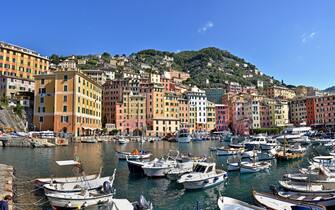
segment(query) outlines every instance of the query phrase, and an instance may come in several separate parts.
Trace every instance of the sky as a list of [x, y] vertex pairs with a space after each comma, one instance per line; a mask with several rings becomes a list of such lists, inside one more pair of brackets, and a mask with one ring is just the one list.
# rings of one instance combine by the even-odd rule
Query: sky
[[54, 53], [62, 55], [102, 53], [106, 51], [112, 54], [128, 54], [145, 49], [154, 49], [177, 52], [184, 50], [196, 50], [207, 47], [217, 47], [228, 51], [254, 64], [265, 73], [283, 81], [288, 84], [313, 86], [322, 89], [335, 85], [335, 11], [335, 1], [331, 0], [233, 0], [104, 0], [59, 0], [55, 1], [37, 0], [12, 0], [2, 2], [0, 32], [0, 40], [35, 50], [44, 55], [49, 56]]

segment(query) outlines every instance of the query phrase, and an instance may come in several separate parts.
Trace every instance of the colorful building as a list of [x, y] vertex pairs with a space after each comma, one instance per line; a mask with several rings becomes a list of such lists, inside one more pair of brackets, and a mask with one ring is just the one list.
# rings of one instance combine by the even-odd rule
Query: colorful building
[[307, 122], [307, 118], [306, 101], [306, 97], [296, 97], [289, 102], [289, 115], [290, 123], [291, 123], [297, 126], [301, 124], [306, 124]]
[[265, 89], [264, 90], [265, 95], [266, 95], [271, 98], [275, 98], [288, 99], [288, 100], [292, 99], [296, 96], [295, 91], [285, 87], [279, 86], [272, 86]]
[[206, 101], [206, 112], [207, 118], [206, 129], [208, 132], [213, 131], [216, 127], [216, 114], [215, 103], [208, 101]]
[[59, 69], [59, 70], [50, 74], [39, 75], [35, 76], [35, 88], [34, 111], [33, 123], [37, 130], [51, 130], [57, 133], [68, 133], [74, 136], [87, 135], [91, 135], [96, 131], [101, 129], [101, 125], [102, 95], [101, 86], [90, 77], [78, 70], [69, 70]]
[[215, 104], [215, 108], [216, 126], [216, 130], [219, 131], [223, 131], [228, 130], [229, 120], [229, 113], [228, 105], [224, 104]]
[[203, 131], [207, 129], [206, 126], [207, 121], [206, 106], [207, 97], [206, 96], [205, 91], [201, 90], [195, 86], [189, 91], [185, 94], [187, 99], [188, 99], [193, 112], [196, 111], [196, 115], [195, 113], [196, 118], [195, 125], [195, 129], [198, 130]]

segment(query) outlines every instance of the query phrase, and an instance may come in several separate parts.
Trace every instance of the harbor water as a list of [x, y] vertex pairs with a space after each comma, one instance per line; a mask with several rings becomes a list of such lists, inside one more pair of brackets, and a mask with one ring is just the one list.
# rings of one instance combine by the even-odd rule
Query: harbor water
[[269, 185], [278, 185], [278, 180], [281, 180], [284, 173], [295, 172], [300, 168], [305, 167], [308, 159], [311, 155], [326, 154], [326, 152], [321, 146], [313, 147], [309, 147], [306, 157], [303, 159], [285, 162], [273, 161], [271, 169], [267, 172], [240, 175], [239, 172], [229, 172], [227, 182], [216, 187], [203, 190], [193, 191], [185, 191], [182, 186], [165, 178], [157, 178], [137, 177], [129, 173], [126, 161], [119, 161], [115, 155], [115, 151], [130, 151], [134, 149], [141, 149], [149, 151], [153, 153], [155, 158], [166, 154], [171, 150], [178, 150], [184, 154], [189, 154], [200, 156], [206, 156], [217, 163], [217, 168], [226, 170], [226, 165], [227, 157], [217, 157], [214, 153], [209, 151], [209, 147], [214, 146], [221, 146], [224, 144], [216, 141], [192, 142], [188, 144], [182, 144], [159, 141], [159, 142], [141, 144], [136, 142], [131, 142], [125, 145], [120, 145], [113, 142], [109, 142], [90, 144], [71, 144], [65, 147], [47, 148], [5, 148], [0, 147], [0, 164], [8, 164], [14, 166], [16, 173], [16, 182], [17, 206], [21, 209], [51, 209], [46, 200], [41, 192], [35, 191], [33, 185], [28, 181], [38, 177], [46, 177], [73, 176], [72, 168], [56, 166], [55, 160], [62, 160], [73, 159], [75, 154], [77, 155], [83, 164], [86, 174], [98, 173], [101, 166], [103, 167], [102, 176], [111, 176], [116, 167], [117, 171], [114, 186], [116, 190], [115, 198], [125, 198], [131, 201], [136, 201], [142, 193], [148, 200], [152, 201], [154, 205], [154, 209], [161, 210], [177, 210], [175, 209], [187, 210], [196, 209], [197, 202], [199, 202], [200, 209], [217, 209], [217, 199], [219, 192], [223, 195], [253, 203], [251, 193], [252, 189], [263, 192], [269, 192]]

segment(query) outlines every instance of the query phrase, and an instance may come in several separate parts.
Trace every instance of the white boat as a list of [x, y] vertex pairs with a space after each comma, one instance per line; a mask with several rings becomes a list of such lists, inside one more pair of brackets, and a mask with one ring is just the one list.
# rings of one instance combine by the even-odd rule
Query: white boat
[[113, 195], [111, 186], [107, 189], [105, 189], [109, 191], [101, 190], [82, 190], [82, 192], [78, 193], [47, 193], [45, 194], [50, 203], [52, 207], [61, 208], [79, 208], [77, 209], [93, 206], [105, 204], [112, 202]]
[[266, 143], [262, 143], [260, 144], [260, 148], [263, 150], [271, 150], [277, 146], [278, 144], [276, 140], [277, 139], [274, 139], [270, 138], [266, 140]]
[[265, 207], [268, 209], [283, 210], [305, 209], [314, 210], [325, 210], [325, 207], [313, 204], [304, 203], [302, 202], [298, 202], [284, 198], [271, 194], [265, 193], [261, 193], [254, 191], [252, 192], [253, 196], [256, 201], [256, 202]]
[[220, 156], [228, 156], [240, 154], [244, 152], [244, 149], [242, 148], [239, 149], [235, 148], [229, 148], [219, 147], [221, 148], [217, 148], [217, 155]]
[[293, 146], [287, 149], [287, 152], [290, 153], [296, 154], [297, 153], [305, 153], [307, 149], [306, 148], [301, 146], [299, 143], [295, 143]]
[[267, 136], [260, 134], [255, 136], [254, 136], [248, 141], [244, 142], [245, 148], [249, 150], [258, 149], [259, 149], [261, 144], [266, 144], [267, 142]]
[[291, 181], [279, 181], [280, 186], [287, 190], [297, 192], [302, 192], [321, 193], [331, 193], [335, 192], [335, 189], [333, 184], [330, 185], [330, 186], [326, 184], [314, 183], [295, 182]]
[[243, 161], [241, 162], [241, 160], [235, 161], [233, 161], [227, 160], [227, 170], [230, 171], [239, 171], [240, 169], [241, 163], [247, 163], [249, 162], [245, 162]]
[[220, 210], [265, 210], [265, 208], [258, 207], [241, 201], [236, 199], [230, 198], [231, 197], [220, 196], [218, 199], [218, 206]]
[[249, 151], [245, 151], [241, 154], [241, 158], [254, 158], [258, 156], [258, 154], [261, 154], [261, 151], [256, 150], [253, 150]]
[[143, 160], [127, 160], [127, 162], [128, 168], [131, 173], [141, 175], [145, 175], [142, 166], [146, 165], [145, 164], [150, 162], [149, 160], [145, 160], [141, 159]]
[[[100, 172], [97, 174], [81, 176], [65, 177], [45, 178], [38, 178], [33, 181], [34, 185], [38, 187], [41, 187], [46, 184], [55, 183], [63, 184], [66, 183], [75, 183], [80, 182], [84, 180], [93, 180], [99, 178], [100, 178], [101, 173], [101, 169], [100, 168]], [[56, 164], [60, 166], [71, 166], [75, 168], [78, 168], [79, 171], [82, 171], [82, 166], [80, 162], [73, 160], [64, 160], [60, 161], [56, 161]]]
[[191, 137], [187, 129], [182, 129], [177, 133], [176, 138], [177, 142], [180, 143], [187, 143], [191, 142]]
[[271, 163], [269, 162], [265, 162], [266, 161], [262, 162], [253, 162], [247, 163], [245, 162], [241, 163], [240, 168], [240, 173], [254, 173], [262, 171], [267, 170], [271, 167]]
[[78, 182], [66, 183], [58, 184], [60, 183], [52, 183], [43, 185], [44, 190], [46, 194], [49, 193], [72, 193], [81, 192], [83, 188], [88, 190], [92, 190], [100, 188], [103, 184], [103, 183], [107, 181], [108, 182], [110, 181], [110, 177], [101, 177], [103, 178], [99, 178], [86, 181], [86, 180]]
[[94, 136], [90, 136], [88, 137], [81, 137], [81, 143], [97, 143], [98, 142], [95, 138]]
[[296, 202], [302, 202], [311, 203], [324, 206], [327, 207], [331, 207], [335, 206], [335, 194], [333, 193], [307, 193], [295, 192], [279, 191], [281, 192], [276, 192], [277, 195], [284, 198], [295, 201]]
[[153, 154], [145, 151], [139, 151], [135, 149], [131, 152], [120, 152], [116, 151], [116, 154], [119, 160], [131, 160], [146, 159], [150, 158], [152, 155]]
[[225, 171], [216, 169], [216, 164], [214, 163], [198, 162], [191, 173], [183, 175], [180, 179], [177, 180], [178, 183], [183, 184], [184, 188], [189, 190], [200, 189], [211, 187], [223, 183], [227, 177], [227, 173]]
[[177, 164], [177, 160], [176, 160], [179, 155], [179, 152], [177, 151], [169, 151], [169, 153], [167, 156], [167, 158], [163, 158], [159, 159], [155, 158], [154, 160], [144, 164], [142, 167], [143, 170], [145, 175], [151, 177], [162, 177], [166, 175], [168, 171], [175, 167]]
[[120, 138], [116, 141], [120, 144], [126, 144], [130, 141], [129, 140], [123, 137], [121, 138]]
[[194, 164], [194, 161], [190, 159], [189, 160], [183, 161], [177, 161], [177, 166], [168, 171], [166, 175], [168, 179], [174, 181], [181, 177], [183, 175], [187, 173], [192, 172]]

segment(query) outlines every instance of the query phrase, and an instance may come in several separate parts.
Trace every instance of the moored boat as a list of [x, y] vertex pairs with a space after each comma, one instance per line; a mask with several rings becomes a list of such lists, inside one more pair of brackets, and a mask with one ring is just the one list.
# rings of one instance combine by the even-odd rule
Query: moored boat
[[228, 156], [240, 154], [244, 152], [244, 149], [242, 148], [238, 149], [234, 148], [229, 148], [219, 147], [221, 148], [217, 148], [217, 155], [220, 156]]
[[224, 182], [227, 177], [227, 173], [225, 171], [216, 169], [216, 164], [214, 163], [198, 162], [191, 173], [183, 175], [180, 179], [177, 180], [178, 183], [183, 184], [184, 188], [189, 190], [202, 189], [218, 185]]
[[152, 155], [152, 153], [141, 150], [139, 151], [136, 149], [131, 152], [120, 152], [116, 151], [116, 154], [119, 160], [131, 160], [146, 159], [150, 158]]
[[254, 191], [252, 192], [253, 196], [256, 201], [256, 202], [265, 207], [268, 209], [283, 210], [306, 209], [313, 210], [325, 210], [325, 208], [326, 207], [302, 202], [298, 202], [284, 198], [271, 194], [265, 193], [261, 193]]
[[328, 184], [312, 183], [295, 182], [291, 181], [279, 181], [280, 186], [287, 190], [297, 192], [302, 192], [321, 193], [331, 193], [335, 192], [335, 189], [333, 184], [329, 185]]
[[265, 209], [260, 207], [249, 204], [236, 199], [224, 196], [220, 196], [218, 199], [218, 206], [220, 210], [265, 210]]
[[182, 129], [177, 133], [176, 138], [177, 142], [180, 143], [189, 143], [191, 141], [191, 137], [187, 129]]
[[252, 162], [248, 163], [244, 162], [240, 164], [240, 173], [254, 173], [266, 170], [270, 168], [272, 163], [263, 161], [261, 162]]

